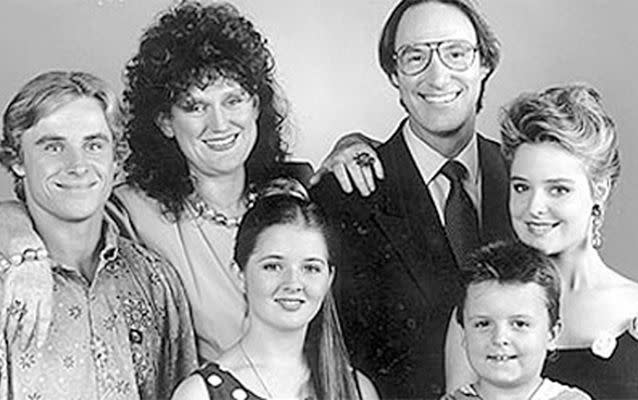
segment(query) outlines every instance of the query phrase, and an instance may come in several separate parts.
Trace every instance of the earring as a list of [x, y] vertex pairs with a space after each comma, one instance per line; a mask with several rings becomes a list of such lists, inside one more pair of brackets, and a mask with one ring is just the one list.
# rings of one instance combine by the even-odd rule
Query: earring
[[603, 244], [602, 228], [603, 220], [602, 210], [600, 204], [595, 204], [592, 209], [592, 246], [597, 250], [601, 248]]
[[548, 350], [547, 353], [547, 358], [546, 356], [547, 361], [551, 362], [555, 362], [558, 360], [559, 356], [558, 350], [555, 347], [554, 349]]

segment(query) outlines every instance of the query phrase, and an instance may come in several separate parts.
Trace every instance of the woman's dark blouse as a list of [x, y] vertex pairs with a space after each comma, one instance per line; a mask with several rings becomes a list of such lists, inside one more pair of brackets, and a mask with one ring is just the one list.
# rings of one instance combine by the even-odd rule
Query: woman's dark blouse
[[571, 386], [575, 386], [587, 392], [595, 399], [638, 399], [638, 338], [634, 338], [627, 330], [617, 340], [617, 345], [610, 358], [606, 359], [596, 356], [589, 348], [583, 349], [566, 349], [558, 351], [558, 358], [553, 361], [545, 361], [544, 376]]

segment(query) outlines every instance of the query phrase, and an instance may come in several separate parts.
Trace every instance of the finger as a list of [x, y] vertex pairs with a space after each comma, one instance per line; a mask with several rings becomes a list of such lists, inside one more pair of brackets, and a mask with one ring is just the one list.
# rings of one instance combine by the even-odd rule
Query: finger
[[384, 174], [384, 169], [382, 164], [379, 158], [375, 156], [374, 158], [375, 160], [373, 164], [374, 171], [375, 175], [378, 179], [384, 179], [385, 175]]
[[342, 189], [345, 193], [352, 193], [353, 188], [345, 168], [343, 164], [339, 164], [332, 169], [332, 171], [340, 185]]
[[34, 332], [37, 319], [37, 307], [33, 310], [27, 310], [19, 320], [21, 326], [17, 333], [18, 335], [18, 342], [20, 347], [23, 351], [26, 350], [29, 345], [32, 341], [34, 337]]
[[43, 346], [47, 338], [52, 318], [52, 301], [40, 303], [38, 310], [38, 314], [36, 332], [36, 345], [39, 349]]
[[353, 182], [357, 189], [361, 194], [361, 195], [365, 197], [369, 195], [370, 191], [367, 183], [366, 182], [362, 173], [362, 168], [355, 163], [350, 163], [347, 168], [350, 176]]
[[320, 180], [322, 175], [328, 171], [325, 168], [321, 167], [310, 177], [309, 182], [308, 182], [310, 187], [314, 186], [319, 183]]
[[370, 192], [371, 193], [375, 191], [376, 189], [375, 183], [375, 179], [373, 175], [373, 171], [371, 166], [365, 166], [360, 169], [360, 170], [364, 180]]

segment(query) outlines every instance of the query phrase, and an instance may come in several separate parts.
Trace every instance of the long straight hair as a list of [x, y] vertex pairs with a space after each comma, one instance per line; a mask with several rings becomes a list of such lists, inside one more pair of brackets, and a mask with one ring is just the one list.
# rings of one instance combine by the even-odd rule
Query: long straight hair
[[[278, 179], [275, 184], [269, 183], [261, 193], [267, 193], [258, 197], [253, 208], [248, 211], [239, 227], [235, 247], [235, 261], [243, 271], [260, 235], [266, 229], [275, 225], [293, 225], [315, 230], [322, 234], [326, 242], [330, 267], [333, 272], [335, 267], [331, 262], [337, 243], [336, 239], [321, 208], [309, 200], [307, 194], [301, 185], [296, 183], [293, 190], [289, 186], [281, 189], [282, 180]], [[329, 290], [318, 313], [310, 322], [304, 341], [303, 351], [310, 368], [312, 386], [319, 400], [359, 399], [359, 396], [348, 354], [342, 335], [334, 299], [330, 290]]]

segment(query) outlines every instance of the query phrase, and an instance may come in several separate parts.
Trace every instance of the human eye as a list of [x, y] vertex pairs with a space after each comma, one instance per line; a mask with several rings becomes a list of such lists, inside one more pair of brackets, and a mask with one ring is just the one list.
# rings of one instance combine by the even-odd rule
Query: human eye
[[559, 197], [567, 194], [571, 192], [571, 188], [568, 187], [564, 185], [551, 185], [549, 189], [549, 193], [554, 197]]
[[268, 271], [279, 271], [281, 268], [281, 264], [277, 262], [267, 262], [262, 265], [262, 269]]
[[62, 151], [64, 147], [62, 143], [54, 141], [50, 142], [48, 142], [44, 144], [43, 149], [46, 153], [52, 154], [56, 154]]
[[320, 273], [323, 271], [323, 267], [324, 266], [319, 263], [307, 263], [303, 265], [304, 272], [305, 271], [311, 273]]
[[490, 321], [486, 319], [477, 319], [472, 322], [472, 326], [477, 329], [484, 329], [490, 326]]
[[103, 139], [94, 139], [87, 142], [86, 147], [90, 152], [99, 152], [105, 148], [106, 146], [106, 141]]
[[427, 54], [424, 50], [413, 47], [409, 47], [403, 51], [401, 57], [404, 63], [411, 64], [419, 64], [427, 59]]
[[205, 113], [208, 108], [208, 104], [204, 102], [200, 101], [190, 98], [185, 98], [177, 103], [176, 106], [185, 112], [195, 114], [201, 114]]
[[512, 323], [513, 327], [517, 329], [525, 329], [531, 326], [530, 322], [524, 319], [516, 319], [512, 321]]
[[521, 182], [512, 182], [511, 186], [512, 190], [516, 193], [522, 193], [528, 190], [529, 190], [529, 185], [525, 183]]

